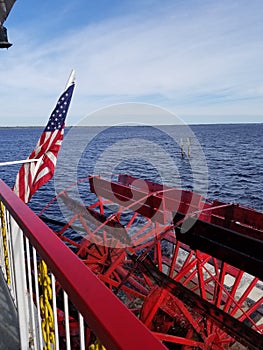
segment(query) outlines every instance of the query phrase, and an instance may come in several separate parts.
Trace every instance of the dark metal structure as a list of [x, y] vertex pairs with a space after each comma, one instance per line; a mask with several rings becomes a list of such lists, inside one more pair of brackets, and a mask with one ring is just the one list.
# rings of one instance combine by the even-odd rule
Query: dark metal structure
[[6, 20], [16, 0], [0, 0], [0, 48], [8, 48], [13, 45], [8, 41], [7, 31], [6, 27], [3, 26], [3, 24]]

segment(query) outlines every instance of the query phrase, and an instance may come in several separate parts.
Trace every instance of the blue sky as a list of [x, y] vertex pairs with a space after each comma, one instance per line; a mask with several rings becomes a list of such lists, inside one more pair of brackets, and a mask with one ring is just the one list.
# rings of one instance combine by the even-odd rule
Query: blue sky
[[[48, 117], [65, 85], [68, 75], [73, 67], [76, 71], [77, 77], [76, 86], [71, 107], [67, 121], [67, 125], [74, 125], [94, 110], [117, 103], [140, 102], [154, 104], [169, 110], [189, 124], [239, 122], [263, 122], [263, 2], [259, 0], [234, 1], [226, 0], [217, 1], [195, 0], [184, 1], [168, 0], [79, 0], [70, 1], [54, 0], [37, 1], [33, 0], [17, 0], [5, 24], [8, 30], [9, 41], [14, 43], [10, 50], [0, 50], [0, 126], [33, 125], [45, 125]], [[165, 124], [165, 119], [154, 116], [152, 124]], [[111, 125], [117, 121], [111, 120], [104, 120], [97, 123]]]

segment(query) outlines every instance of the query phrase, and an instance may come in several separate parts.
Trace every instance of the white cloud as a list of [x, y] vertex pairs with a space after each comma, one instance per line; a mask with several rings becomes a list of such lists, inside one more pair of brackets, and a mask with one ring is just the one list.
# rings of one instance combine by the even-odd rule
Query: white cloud
[[[16, 43], [4, 56], [3, 63], [0, 68], [0, 82], [1, 121], [4, 125], [3, 116], [15, 118], [17, 113], [25, 116], [24, 124], [45, 124], [46, 112], [50, 110], [60, 92], [67, 75], [73, 66], [77, 72], [77, 85], [70, 115], [73, 123], [93, 109], [100, 107], [105, 103], [112, 103], [141, 100], [151, 103], [160, 103], [163, 107], [167, 107], [184, 114], [200, 115], [205, 114], [224, 115], [249, 113], [260, 115], [263, 104], [262, 81], [262, 67], [263, 41], [260, 35], [263, 27], [257, 6], [263, 7], [257, 2], [247, 10], [247, 2], [242, 2], [237, 5], [227, 2], [200, 2], [200, 6], [196, 8], [170, 6], [159, 13], [155, 11], [146, 17], [132, 14], [86, 25], [75, 31], [73, 29], [60, 36], [50, 36], [41, 44], [33, 37], [31, 46], [28, 33], [13, 33]], [[16, 106], [12, 107], [11, 96], [16, 100]]]

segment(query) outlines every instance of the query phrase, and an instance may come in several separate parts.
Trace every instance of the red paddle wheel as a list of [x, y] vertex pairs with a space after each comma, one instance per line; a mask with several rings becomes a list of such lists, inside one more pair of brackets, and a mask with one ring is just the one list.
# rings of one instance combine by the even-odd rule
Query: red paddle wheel
[[[149, 181], [139, 180], [127, 175], [120, 175], [117, 183], [93, 176], [89, 178], [90, 191], [98, 197], [95, 202], [87, 206], [71, 198], [65, 190], [58, 197], [71, 214], [67, 224], [52, 220], [51, 221], [62, 226], [56, 233], [73, 248], [83, 261], [127, 306], [169, 349], [258, 349], [263, 348], [263, 281], [262, 257], [263, 245], [263, 214], [237, 205], [206, 201], [203, 197], [190, 191], [166, 187]], [[67, 235], [70, 228], [82, 233], [83, 238], [79, 243]]]

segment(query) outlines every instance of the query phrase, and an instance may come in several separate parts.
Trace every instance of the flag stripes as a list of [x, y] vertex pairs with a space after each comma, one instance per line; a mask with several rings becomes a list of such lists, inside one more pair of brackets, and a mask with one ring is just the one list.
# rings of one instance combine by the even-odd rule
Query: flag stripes
[[64, 134], [65, 120], [73, 93], [75, 85], [73, 81], [59, 99], [55, 108], [52, 112], [46, 127], [41, 136], [35, 148], [27, 159], [34, 159], [37, 161], [30, 163], [24, 163], [19, 170], [13, 190], [26, 204], [35, 192], [43, 185], [53, 177], [56, 165], [58, 153], [61, 146]]

